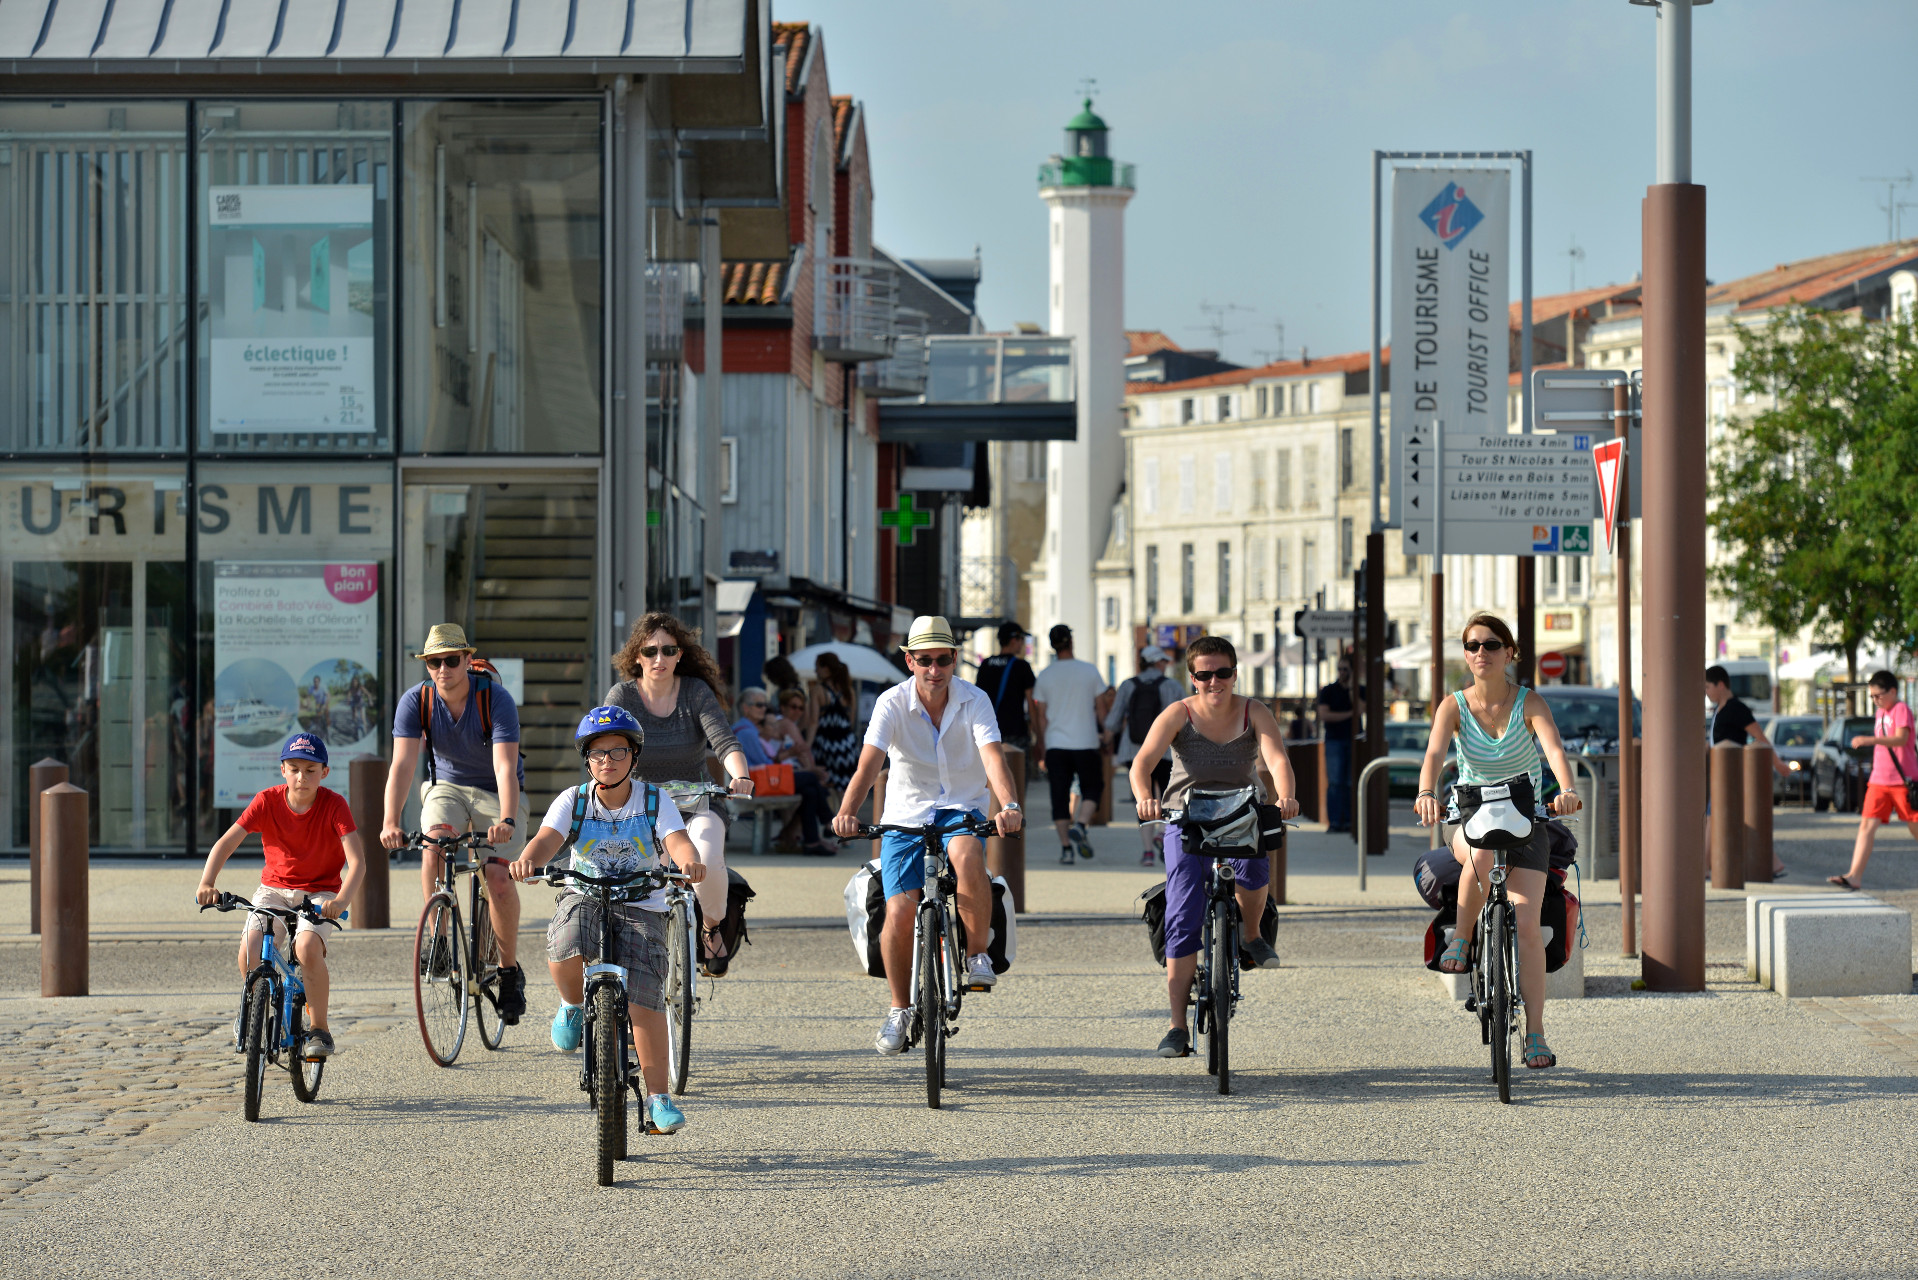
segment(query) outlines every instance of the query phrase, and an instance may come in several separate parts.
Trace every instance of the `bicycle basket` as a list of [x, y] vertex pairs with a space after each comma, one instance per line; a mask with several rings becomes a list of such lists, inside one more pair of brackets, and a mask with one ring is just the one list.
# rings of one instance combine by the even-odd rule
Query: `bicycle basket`
[[1186, 851], [1216, 857], [1248, 858], [1257, 855], [1261, 841], [1258, 788], [1249, 787], [1224, 791], [1194, 789], [1188, 794], [1182, 826], [1186, 829]]
[[1509, 849], [1526, 844], [1534, 833], [1536, 801], [1529, 776], [1522, 775], [1493, 786], [1472, 786], [1461, 784], [1454, 788], [1454, 803], [1468, 844], [1476, 848]]

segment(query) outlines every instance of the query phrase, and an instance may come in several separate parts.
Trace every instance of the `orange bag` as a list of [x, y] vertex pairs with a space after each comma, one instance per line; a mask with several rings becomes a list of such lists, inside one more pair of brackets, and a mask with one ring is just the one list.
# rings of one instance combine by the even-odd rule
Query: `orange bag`
[[750, 767], [749, 773], [754, 785], [753, 795], [757, 797], [768, 797], [791, 796], [795, 794], [794, 771], [789, 763]]

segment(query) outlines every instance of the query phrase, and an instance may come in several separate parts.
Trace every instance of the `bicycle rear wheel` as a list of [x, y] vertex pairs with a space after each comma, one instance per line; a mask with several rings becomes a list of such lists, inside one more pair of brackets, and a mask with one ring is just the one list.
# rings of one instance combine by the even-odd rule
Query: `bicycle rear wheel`
[[1509, 964], [1512, 941], [1510, 907], [1501, 907], [1492, 914], [1492, 936], [1485, 940], [1491, 992], [1490, 1049], [1493, 1073], [1501, 1103], [1509, 1104], [1511, 1100], [1510, 1081], [1511, 1062], [1510, 1045], [1513, 1018], [1511, 974]]
[[592, 1039], [592, 1092], [597, 1124], [597, 1183], [602, 1186], [613, 1186], [614, 1165], [624, 1154], [625, 1099], [619, 1071], [622, 1056], [620, 991], [609, 982], [594, 990], [589, 1029]]
[[928, 1108], [939, 1109], [944, 1082], [945, 1054], [945, 1017], [941, 976], [943, 930], [937, 927], [935, 919], [930, 912], [921, 915], [919, 934], [919, 980], [916, 998], [922, 1029]]
[[413, 968], [418, 1024], [428, 1054], [438, 1066], [452, 1066], [461, 1049], [469, 1015], [465, 979], [465, 944], [457, 904], [451, 895], [441, 890], [430, 897], [425, 904], [416, 933]]
[[305, 1043], [311, 1031], [311, 1024], [304, 995], [299, 995], [293, 1001], [293, 1036], [288, 1066], [296, 1099], [303, 1103], [313, 1103], [318, 1095], [326, 1064], [325, 1059], [310, 1062], [305, 1059]]
[[674, 1094], [685, 1094], [689, 1074], [693, 1016], [697, 993], [697, 962], [692, 946], [692, 932], [696, 923], [690, 916], [687, 904], [683, 900], [674, 903], [667, 922], [669, 964], [665, 996], [668, 1023], [669, 1087]]
[[1222, 900], [1213, 905], [1212, 946], [1208, 961], [1211, 1044], [1208, 1057], [1215, 1065], [1219, 1094], [1224, 1095], [1231, 1093], [1230, 1042], [1229, 1029], [1232, 1013], [1233, 967], [1236, 963], [1238, 942], [1229, 904]]
[[499, 1007], [501, 983], [499, 940], [492, 927], [487, 899], [476, 887], [474, 895], [473, 952], [472, 975], [474, 979], [472, 1002], [482, 1045], [489, 1051], [497, 1050], [503, 1042], [505, 1026]]
[[245, 1071], [243, 1113], [246, 1121], [255, 1122], [259, 1117], [267, 1064], [266, 1041], [270, 1019], [268, 1009], [272, 999], [272, 983], [264, 976], [252, 982], [248, 992], [244, 1025], [245, 1051], [244, 1059]]

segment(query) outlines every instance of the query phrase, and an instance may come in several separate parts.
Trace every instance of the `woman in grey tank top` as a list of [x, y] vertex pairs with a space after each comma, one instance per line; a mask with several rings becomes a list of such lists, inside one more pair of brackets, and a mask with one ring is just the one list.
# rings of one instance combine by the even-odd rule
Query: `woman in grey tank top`
[[[1560, 788], [1553, 810], [1563, 816], [1577, 811], [1580, 802], [1558, 730], [1544, 698], [1508, 679], [1507, 666], [1518, 654], [1507, 624], [1492, 614], [1477, 613], [1465, 625], [1460, 638], [1473, 682], [1468, 689], [1438, 700], [1415, 805], [1422, 826], [1442, 821], [1436, 789], [1448, 748], [1457, 740], [1461, 783], [1490, 786], [1527, 774], [1536, 789], [1540, 754], [1548, 761]], [[1528, 844], [1507, 851], [1507, 891], [1518, 917], [1519, 978], [1527, 1025], [1524, 1059], [1529, 1068], [1551, 1067], [1558, 1061], [1543, 1036], [1543, 1012], [1546, 999], [1545, 949], [1540, 923], [1549, 866], [1546, 834], [1541, 824]], [[1456, 822], [1442, 828], [1464, 873], [1460, 879], [1457, 930], [1438, 964], [1443, 972], [1464, 973], [1494, 858], [1492, 851], [1470, 847]]]
[[[750, 795], [752, 787], [748, 766], [717, 695], [718, 669], [690, 629], [668, 613], [651, 612], [638, 619], [614, 666], [626, 678], [607, 688], [600, 703], [618, 706], [632, 713], [645, 731], [645, 744], [638, 757], [637, 776], [671, 792], [673, 783], [708, 783], [705, 764], [709, 751], [719, 757], [735, 794]], [[720, 953], [719, 928], [727, 910], [728, 878], [724, 855], [725, 823], [704, 797], [681, 807], [683, 819], [707, 875], [694, 887], [706, 925], [706, 966], [716, 976], [725, 972], [730, 958]]]
[[[1160, 712], [1131, 764], [1129, 779], [1141, 823], [1161, 818], [1163, 807], [1182, 807], [1190, 790], [1259, 789], [1258, 767], [1262, 758], [1279, 795], [1272, 799], [1288, 819], [1299, 813], [1295, 781], [1276, 718], [1262, 703], [1233, 693], [1237, 667], [1235, 648], [1224, 637], [1209, 636], [1196, 640], [1185, 656], [1196, 693]], [[1186, 1019], [1187, 997], [1194, 978], [1205, 907], [1210, 858], [1183, 850], [1183, 832], [1169, 824], [1166, 830], [1165, 950], [1171, 1026], [1157, 1048], [1161, 1057], [1183, 1057], [1192, 1050]], [[1237, 880], [1237, 894], [1246, 936], [1240, 947], [1254, 968], [1278, 964], [1277, 954], [1257, 931], [1264, 909], [1270, 872], [1267, 856], [1231, 860]], [[1171, 779], [1163, 799], [1153, 796], [1152, 772], [1169, 748], [1172, 756]]]

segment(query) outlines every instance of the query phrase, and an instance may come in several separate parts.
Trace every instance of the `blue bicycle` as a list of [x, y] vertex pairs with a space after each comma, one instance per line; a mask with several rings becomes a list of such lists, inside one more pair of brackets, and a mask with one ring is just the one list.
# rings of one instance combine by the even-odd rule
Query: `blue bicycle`
[[[295, 1096], [305, 1104], [316, 1100], [325, 1069], [325, 1058], [307, 1060], [305, 1043], [310, 1029], [298, 958], [282, 954], [274, 939], [273, 921], [276, 917], [292, 928], [302, 916], [316, 924], [322, 919], [317, 904], [309, 897], [295, 910], [255, 905], [244, 897], [222, 892], [217, 901], [200, 907], [222, 911], [245, 910], [262, 918], [262, 959], [246, 978], [235, 1049], [245, 1055], [244, 1117], [250, 1122], [258, 1121], [268, 1063], [288, 1068]], [[349, 913], [343, 910], [338, 919], [344, 921]]]

